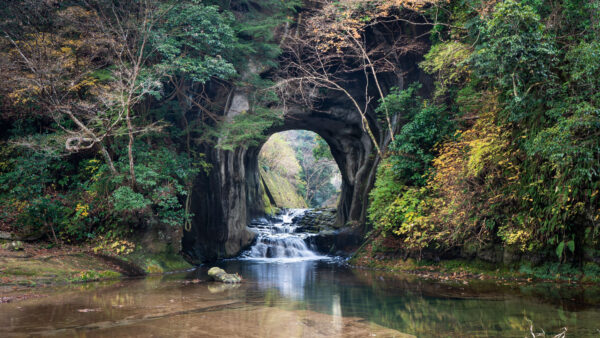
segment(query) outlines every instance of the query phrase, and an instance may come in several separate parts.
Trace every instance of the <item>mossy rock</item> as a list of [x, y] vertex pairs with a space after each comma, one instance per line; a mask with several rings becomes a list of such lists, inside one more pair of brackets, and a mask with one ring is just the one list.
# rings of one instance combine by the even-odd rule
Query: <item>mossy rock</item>
[[20, 251], [24, 250], [24, 246], [23, 242], [19, 241], [13, 241], [3, 244], [2, 247], [3, 249], [15, 251]]
[[230, 274], [228, 273], [224, 270], [220, 268], [216, 267], [213, 267], [208, 270], [208, 276], [215, 281], [226, 283], [239, 283], [243, 280], [242, 279], [240, 275], [236, 273], [234, 274]]

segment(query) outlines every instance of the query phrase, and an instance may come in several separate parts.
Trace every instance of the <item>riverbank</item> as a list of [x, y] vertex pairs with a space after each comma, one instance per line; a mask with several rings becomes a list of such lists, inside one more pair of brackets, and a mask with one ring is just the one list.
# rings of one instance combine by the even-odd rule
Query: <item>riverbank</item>
[[186, 270], [193, 267], [180, 256], [170, 252], [153, 253], [140, 249], [131, 249], [131, 245], [126, 242], [113, 242], [108, 245], [101, 246], [88, 244], [55, 246], [51, 243], [37, 242], [6, 241], [0, 244], [0, 295], [10, 292], [11, 296], [6, 299], [0, 297], [0, 303], [20, 298], [19, 291], [27, 291], [34, 287], [39, 287], [113, 279]]
[[389, 251], [379, 245], [374, 240], [365, 245], [353, 255], [349, 262], [352, 267], [380, 270], [392, 273], [398, 273], [415, 275], [427, 279], [447, 281], [454, 281], [466, 283], [475, 280], [495, 280], [501, 283], [545, 282], [560, 283], [597, 284], [600, 280], [600, 266], [591, 262], [584, 263], [581, 267], [576, 267], [569, 264], [561, 264], [557, 262], [547, 262], [533, 266], [530, 262], [519, 262], [512, 264], [491, 263], [480, 259], [451, 259], [435, 261], [427, 260], [418, 260], [408, 257], [403, 257], [394, 252]]

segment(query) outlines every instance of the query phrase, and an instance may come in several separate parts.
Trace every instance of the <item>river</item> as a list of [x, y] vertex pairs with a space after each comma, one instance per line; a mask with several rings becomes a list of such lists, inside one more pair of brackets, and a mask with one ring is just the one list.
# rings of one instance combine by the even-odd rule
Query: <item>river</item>
[[[39, 289], [44, 297], [0, 305], [0, 337], [38, 336], [75, 337], [370, 337], [531, 337], [530, 322], [536, 333], [544, 332], [551, 337], [567, 329], [567, 337], [598, 337], [600, 326], [600, 288], [558, 284], [505, 284], [488, 281], [473, 281], [469, 283], [432, 281], [406, 275], [392, 275], [382, 272], [351, 268], [338, 258], [309, 253], [310, 245], [304, 247], [297, 242], [288, 220], [270, 228], [264, 226], [256, 246], [237, 259], [221, 261], [217, 265], [231, 272], [237, 272], [245, 278], [242, 284], [232, 285], [206, 281], [207, 266], [176, 274]], [[268, 248], [277, 244], [280, 249]]]

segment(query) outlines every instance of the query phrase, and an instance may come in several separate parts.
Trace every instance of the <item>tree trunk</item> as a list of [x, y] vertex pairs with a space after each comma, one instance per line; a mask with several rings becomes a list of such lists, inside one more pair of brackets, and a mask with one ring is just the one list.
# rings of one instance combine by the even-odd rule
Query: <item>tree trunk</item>
[[108, 151], [104, 145], [102, 144], [100, 144], [102, 155], [103, 155], [111, 173], [111, 174], [116, 175], [117, 173], [115, 166], [114, 168], [114, 163]]
[[128, 148], [129, 170], [130, 172], [132, 189], [136, 186], [136, 180], [134, 167], [133, 148], [134, 137], [133, 133], [133, 129], [130, 116], [130, 111], [131, 110], [127, 109], [126, 114], [126, 119], [129, 139]]

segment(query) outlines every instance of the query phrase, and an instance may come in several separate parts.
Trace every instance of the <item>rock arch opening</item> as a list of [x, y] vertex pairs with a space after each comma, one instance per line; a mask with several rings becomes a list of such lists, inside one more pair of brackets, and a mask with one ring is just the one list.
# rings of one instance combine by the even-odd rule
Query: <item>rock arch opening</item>
[[[182, 251], [189, 261], [197, 263], [235, 256], [252, 243], [256, 235], [246, 227], [252, 218], [265, 214], [264, 190], [262, 184], [258, 157], [263, 143], [257, 146], [241, 147], [231, 150], [226, 150], [210, 147], [202, 150], [206, 155], [206, 160], [212, 164], [210, 172], [206, 175], [199, 177], [192, 190], [192, 207], [193, 219], [191, 231], [184, 233], [182, 241]], [[336, 211], [335, 226], [346, 228], [353, 239], [344, 241], [352, 246], [363, 230], [369, 193], [375, 179], [376, 165], [379, 160], [371, 139], [363, 129], [361, 116], [341, 97], [334, 97], [328, 103], [328, 108], [318, 111], [296, 106], [288, 107], [282, 123], [275, 125], [264, 133], [268, 136], [290, 130], [305, 130], [318, 134], [329, 147], [332, 157], [340, 171], [341, 180], [339, 196]], [[244, 102], [248, 94], [244, 92], [237, 92], [231, 102]], [[385, 134], [376, 130], [377, 136], [383, 139]], [[235, 111], [236, 106], [232, 106], [229, 111]]]
[[[384, 149], [390, 141], [390, 137], [402, 123], [402, 116], [396, 116], [391, 123], [385, 124], [375, 110], [377, 98], [386, 93], [393, 87], [404, 88], [409, 84], [417, 81], [423, 84], [422, 92], [431, 92], [433, 87], [428, 76], [416, 66], [423, 59], [420, 49], [405, 53], [400, 50], [395, 55], [394, 70], [377, 74], [381, 92], [373, 86], [374, 80], [370, 73], [361, 69], [340, 74], [339, 83], [344, 86], [343, 92], [330, 88], [319, 88], [318, 97], [311, 105], [294, 101], [285, 102], [280, 108], [284, 111], [282, 120], [263, 132], [266, 138], [277, 133], [292, 130], [306, 130], [318, 134], [330, 148], [331, 154], [340, 171], [341, 184], [337, 206], [335, 226], [342, 227], [359, 239], [365, 233], [368, 195], [374, 183], [378, 164], [381, 159], [373, 142]], [[197, 263], [235, 256], [252, 243], [256, 235], [246, 227], [252, 218], [265, 214], [264, 189], [262, 185], [258, 158], [262, 144], [256, 145], [241, 145], [232, 151], [204, 144], [197, 151], [205, 154], [205, 160], [211, 164], [210, 172], [197, 178], [192, 190], [190, 211], [193, 215], [191, 231], [183, 233], [182, 250], [190, 262]], [[370, 44], [374, 46], [386, 45], [394, 51], [399, 37], [419, 42], [419, 46], [428, 44], [424, 26], [402, 25], [391, 35], [387, 31], [374, 26], [368, 32]], [[225, 98], [222, 120], [227, 121], [252, 109], [250, 88], [236, 87], [217, 96]], [[354, 246], [354, 242], [339, 234], [340, 241]], [[371, 136], [365, 129], [365, 125], [369, 126]]]
[[259, 174], [261, 187], [264, 193], [263, 202], [266, 214], [271, 214], [279, 208], [336, 208], [338, 203], [341, 190], [342, 179], [340, 171], [325, 140], [315, 133], [304, 130], [289, 130], [271, 135], [261, 148], [258, 157]]

